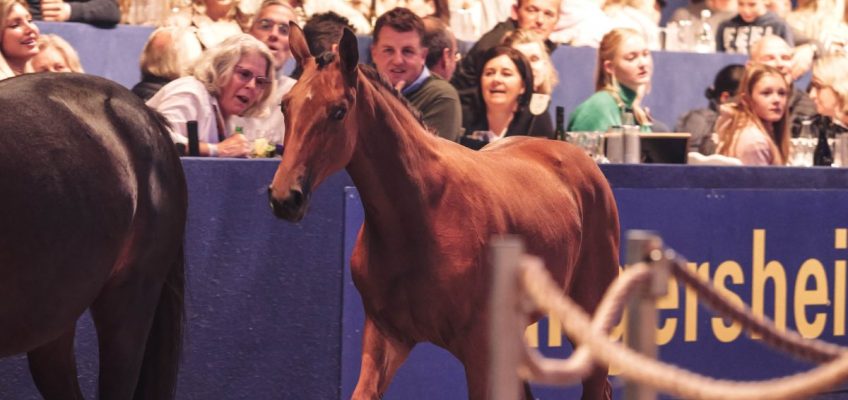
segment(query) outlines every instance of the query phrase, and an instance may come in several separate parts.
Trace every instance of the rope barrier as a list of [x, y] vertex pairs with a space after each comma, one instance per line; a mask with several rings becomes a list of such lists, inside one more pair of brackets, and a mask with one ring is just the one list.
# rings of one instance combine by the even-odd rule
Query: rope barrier
[[[513, 287], [519, 292], [512, 297], [522, 304], [513, 310], [524, 317], [513, 322], [525, 322], [531, 311], [542, 311], [560, 319], [564, 332], [575, 342], [575, 349], [571, 356], [564, 360], [545, 358], [537, 350], [529, 348], [520, 337], [522, 351], [516, 372], [521, 379], [548, 384], [572, 384], [589, 374], [594, 364], [605, 365], [616, 364], [625, 380], [635, 381], [678, 397], [697, 399], [725, 399], [744, 400], [805, 398], [838, 384], [848, 379], [848, 349], [819, 340], [805, 339], [795, 332], [782, 332], [769, 320], [752, 313], [750, 309], [730, 302], [711, 288], [709, 284], [687, 268], [685, 260], [668, 250], [661, 253], [650, 252], [651, 262], [640, 262], [628, 267], [608, 289], [592, 318], [577, 304], [562, 293], [562, 289], [553, 281], [540, 259], [530, 256], [517, 257], [512, 271]], [[695, 290], [716, 313], [740, 322], [747, 331], [761, 334], [765, 343], [798, 357], [823, 364], [811, 370], [780, 378], [749, 382], [744, 382], [711, 378], [648, 357], [609, 339], [609, 332], [620, 318], [627, 302], [646, 287], [658, 284], [658, 277], [667, 279], [668, 269], [655, 268], [660, 263], [669, 267], [671, 274]], [[500, 351], [504, 346], [500, 345], [494, 351]], [[526, 305], [528, 300], [535, 308]]]

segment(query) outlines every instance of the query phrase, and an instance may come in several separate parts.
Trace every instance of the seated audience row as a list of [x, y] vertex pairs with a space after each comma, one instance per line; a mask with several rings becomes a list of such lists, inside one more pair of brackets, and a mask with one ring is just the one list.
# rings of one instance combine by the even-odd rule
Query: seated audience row
[[[407, 8], [395, 8], [376, 19], [371, 54], [378, 71], [422, 114], [424, 122], [437, 134], [450, 140], [479, 131], [488, 131], [489, 140], [517, 134], [553, 137], [553, 127], [549, 110], [550, 94], [557, 78], [549, 56], [556, 46], [547, 39], [557, 22], [559, 0], [522, 0], [512, 7], [512, 17], [487, 34], [461, 62], [454, 37], [442, 20], [432, 17], [423, 19]], [[184, 122], [194, 118], [201, 122], [202, 155], [245, 156], [251, 151], [250, 140], [262, 137], [273, 143], [283, 142], [284, 120], [278, 106], [280, 99], [296, 82], [281, 71], [288, 58], [288, 22], [297, 18], [286, 0], [265, 0], [246, 31], [262, 42], [272, 58], [266, 65], [257, 61], [261, 56], [249, 49], [222, 56], [214, 45], [219, 62], [232, 62], [229, 70], [216, 70], [215, 81], [208, 81], [204, 90], [197, 67], [207, 62], [208, 53], [191, 71], [188, 79], [175, 79], [187, 73], [188, 57], [197, 57], [203, 50], [192, 27], [169, 27], [157, 29], [145, 47], [145, 55], [155, 55], [159, 37], [172, 52], [171, 71], [146, 71], [137, 93], [149, 97], [163, 84], [164, 88], [148, 103], [172, 118], [177, 142], [185, 142]], [[751, 44], [748, 70], [766, 65], [781, 74], [786, 86], [778, 89], [770, 74], [750, 78], [749, 97], [741, 86], [735, 102], [723, 108], [726, 112], [718, 116], [719, 104], [731, 101], [732, 89], [719, 84], [734, 81], [733, 75], [716, 82], [709, 109], [691, 114], [700, 126], [697, 130], [682, 122], [681, 129], [693, 131], [692, 148], [708, 153], [717, 145], [723, 154], [742, 154], [743, 162], [785, 163], [780, 137], [769, 126], [771, 116], [756, 114], [756, 84], [767, 85], [775, 93], [785, 92], [785, 104], [772, 103], [772, 111], [784, 107], [786, 111], [781, 124], [793, 132], [802, 120], [822, 111], [835, 85], [814, 85], [816, 105], [805, 93], [793, 87], [793, 49], [779, 36], [768, 35]], [[596, 92], [570, 114], [568, 129], [575, 131], [602, 131], [623, 123], [622, 114], [630, 111], [643, 130], [667, 131], [660, 121], [654, 121], [641, 102], [650, 91], [653, 63], [647, 38], [637, 30], [618, 28], [606, 34], [600, 44], [596, 68]], [[41, 71], [82, 70], [72, 48], [59, 38], [38, 35], [22, 1], [6, 0], [13, 29], [17, 29], [24, 38], [2, 52], [11, 76], [32, 70]], [[740, 139], [743, 144], [770, 136], [779, 152], [755, 152], [756, 158], [736, 149]], [[334, 19], [330, 41], [311, 51], [331, 51], [347, 21], [328, 13]], [[174, 39], [185, 38], [191, 51], [177, 50]], [[37, 44], [35, 53], [25, 48], [33, 37]], [[734, 66], [725, 73], [739, 75], [741, 66]], [[751, 136], [752, 127], [761, 129], [766, 135]], [[760, 119], [743, 118], [746, 108]], [[462, 72], [479, 71], [465, 81]], [[232, 15], [233, 8], [221, 8], [222, 15]], [[459, 91], [444, 79], [452, 78]], [[838, 126], [842, 121], [829, 111]], [[208, 16], [212, 8], [200, 9]], [[308, 23], [304, 33], [310, 37]], [[150, 66], [168, 63], [155, 61]], [[244, 41], [244, 34], [234, 35]]]

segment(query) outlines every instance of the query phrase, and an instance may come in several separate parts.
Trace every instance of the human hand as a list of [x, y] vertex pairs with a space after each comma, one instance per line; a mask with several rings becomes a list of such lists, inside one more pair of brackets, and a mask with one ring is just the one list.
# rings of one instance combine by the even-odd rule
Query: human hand
[[406, 81], [402, 80], [395, 85], [395, 90], [396, 88], [397, 92], [401, 93], [406, 84]]
[[252, 152], [252, 145], [243, 134], [234, 134], [218, 144], [218, 157], [228, 157], [241, 158], [246, 157]]
[[41, 0], [41, 6], [43, 19], [46, 21], [63, 22], [69, 20], [71, 11], [70, 5], [62, 0]]
[[808, 71], [809, 71], [812, 66], [816, 50], [815, 45], [810, 44], [799, 46], [794, 48], [793, 53], [791, 67], [790, 71], [792, 80], [796, 80]]

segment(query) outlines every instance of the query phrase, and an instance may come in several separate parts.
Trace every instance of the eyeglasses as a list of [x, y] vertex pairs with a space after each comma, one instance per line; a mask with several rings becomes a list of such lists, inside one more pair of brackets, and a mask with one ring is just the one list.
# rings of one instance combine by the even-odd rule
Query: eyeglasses
[[234, 76], [238, 78], [242, 82], [246, 84], [253, 80], [255, 81], [255, 85], [259, 88], [264, 90], [270, 85], [271, 81], [268, 77], [262, 76], [257, 76], [251, 71], [235, 65], [234, 70]]
[[277, 23], [270, 19], [265, 18], [257, 21], [258, 23], [258, 28], [263, 31], [271, 31], [276, 24], [278, 34], [282, 36], [289, 36], [289, 22], [281, 23]]

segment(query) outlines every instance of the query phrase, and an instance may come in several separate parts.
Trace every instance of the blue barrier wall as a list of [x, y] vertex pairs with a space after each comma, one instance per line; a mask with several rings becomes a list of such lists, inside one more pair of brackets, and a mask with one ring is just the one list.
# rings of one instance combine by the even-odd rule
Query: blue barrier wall
[[[336, 174], [315, 191], [308, 216], [298, 225], [276, 220], [268, 208], [265, 191], [278, 164], [273, 160], [232, 160], [184, 159], [189, 184], [190, 202], [187, 238], [188, 333], [178, 391], [179, 399], [345, 399], [355, 382], [358, 366], [361, 310], [357, 293], [345, 277], [350, 248], [362, 211], [348, 175]], [[775, 297], [771, 281], [765, 282], [766, 315], [773, 315], [775, 307], [786, 311], [788, 327], [796, 327], [798, 309], [811, 321], [820, 313], [825, 320], [821, 338], [848, 346], [845, 334], [833, 331], [846, 323], [836, 317], [840, 306], [845, 316], [845, 275], [838, 280], [836, 274], [848, 254], [844, 245], [848, 220], [848, 174], [844, 168], [727, 168], [605, 165], [603, 169], [614, 188], [623, 227], [657, 230], [667, 243], [698, 264], [709, 263], [709, 276], [714, 279], [717, 270], [735, 272], [734, 261], [744, 281], [738, 285], [723, 279], [724, 284], [746, 302], [750, 302], [755, 254], [762, 254], [764, 262], [777, 261], [786, 279], [786, 294]], [[680, 291], [677, 306], [663, 312], [660, 324], [677, 324], [670, 342], [660, 348], [661, 357], [710, 375], [750, 379], [769, 377], [811, 367], [779, 354], [766, 351], [742, 336], [726, 343], [717, 340], [709, 313], [699, 306], [687, 312], [685, 292]], [[442, 351], [423, 344], [415, 350], [392, 386], [386, 399], [464, 399], [462, 369]], [[38, 399], [22, 356], [0, 360], [0, 398]], [[81, 380], [88, 398], [92, 398], [96, 371], [96, 348], [90, 323], [84, 317], [77, 338]], [[825, 285], [828, 304], [803, 306], [795, 292], [802, 286], [810, 290]], [[814, 265], [818, 259], [826, 277], [820, 281], [804, 279], [798, 284], [802, 264]], [[568, 346], [550, 346], [543, 322], [538, 339], [545, 353], [564, 354]], [[536, 393], [544, 399], [563, 392], [540, 388]], [[694, 339], [686, 339], [687, 325], [696, 320]]]

